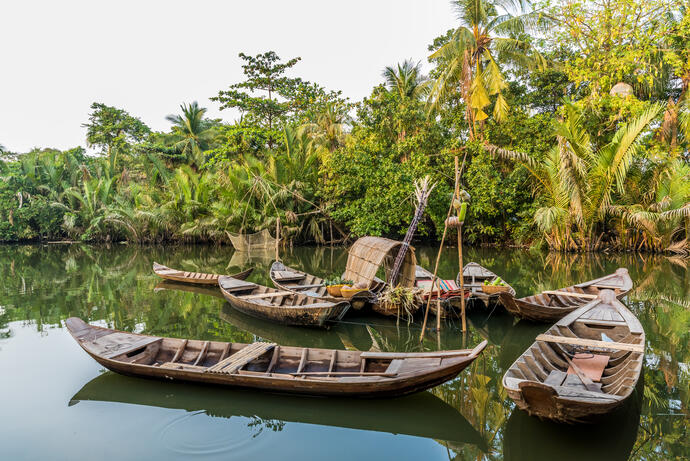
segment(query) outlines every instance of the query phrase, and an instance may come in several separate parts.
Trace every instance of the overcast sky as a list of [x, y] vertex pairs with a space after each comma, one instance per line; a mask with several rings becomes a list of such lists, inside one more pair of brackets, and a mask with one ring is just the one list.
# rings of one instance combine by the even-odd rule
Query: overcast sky
[[0, 2], [0, 144], [10, 151], [23, 152], [35, 147], [67, 148], [85, 144], [85, 130], [80, 125], [87, 121], [90, 104], [95, 101], [125, 109], [156, 130], [168, 129], [165, 115], [178, 112], [179, 103], [196, 100], [209, 109], [209, 115], [233, 121], [236, 114], [218, 111], [217, 104], [208, 100], [220, 90], [242, 79], [239, 52], [251, 54], [274, 50], [284, 59], [301, 56], [303, 60], [292, 69], [292, 75], [316, 82], [329, 89], [339, 89], [353, 100], [362, 99], [380, 81], [383, 68], [408, 58], [426, 62], [428, 44], [456, 23], [449, 0], [351, 0], [347, 2], [322, 0], [206, 1], [146, 0], [109, 2], [93, 0], [72, 0], [48, 1], [18, 0]]

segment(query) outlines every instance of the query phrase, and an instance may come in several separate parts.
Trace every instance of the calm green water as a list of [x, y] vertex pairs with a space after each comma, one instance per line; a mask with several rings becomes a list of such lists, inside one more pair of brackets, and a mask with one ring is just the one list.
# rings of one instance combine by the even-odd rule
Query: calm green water
[[[420, 323], [409, 325], [378, 317], [353, 317], [327, 331], [283, 327], [248, 317], [233, 310], [213, 289], [194, 292], [167, 289], [150, 270], [153, 260], [175, 267], [225, 273], [254, 265], [253, 281], [266, 283], [271, 254], [242, 255], [224, 247], [136, 247], [120, 245], [109, 247], [54, 244], [39, 246], [0, 246], [0, 459], [390, 459], [623, 460], [628, 459], [677, 460], [690, 458], [688, 426], [690, 422], [690, 260], [643, 256], [557, 256], [519, 251], [467, 249], [466, 261], [473, 260], [491, 269], [513, 284], [520, 296], [601, 276], [620, 266], [628, 267], [636, 287], [625, 302], [642, 321], [648, 337], [644, 385], [625, 408], [597, 426], [573, 427], [541, 422], [515, 409], [499, 384], [504, 371], [546, 326], [517, 320], [498, 310], [491, 312], [478, 308], [469, 316], [469, 331], [464, 338], [456, 324], [445, 323], [439, 337], [434, 331], [419, 346]], [[481, 358], [455, 380], [425, 393], [402, 399], [375, 401], [305, 398], [129, 378], [106, 371], [84, 353], [61, 326], [62, 319], [72, 316], [119, 329], [167, 336], [250, 342], [261, 338], [288, 345], [367, 350], [405, 351], [472, 346], [485, 338], [491, 343]], [[316, 274], [327, 275], [344, 270], [347, 253], [342, 249], [300, 248], [282, 256], [287, 263]], [[452, 279], [457, 270], [456, 250], [448, 249], [441, 268], [441, 276]], [[426, 268], [433, 268], [434, 248], [418, 248], [418, 259]]]

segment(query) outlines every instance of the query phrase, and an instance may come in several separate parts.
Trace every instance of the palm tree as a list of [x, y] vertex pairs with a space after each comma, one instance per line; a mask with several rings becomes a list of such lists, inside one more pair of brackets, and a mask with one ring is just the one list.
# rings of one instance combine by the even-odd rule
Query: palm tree
[[[543, 25], [545, 21], [544, 17], [535, 11], [525, 12], [525, 6], [530, 6], [528, 1], [468, 0], [458, 0], [453, 2], [461, 24], [454, 32], [450, 40], [431, 55], [430, 59], [438, 61], [442, 71], [432, 86], [429, 107], [431, 111], [438, 109], [458, 91], [466, 106], [465, 115], [469, 128], [469, 138], [474, 139], [477, 135], [477, 122], [480, 130], [488, 115], [483, 111], [490, 103], [489, 95], [496, 95], [493, 114], [498, 121], [503, 120], [509, 108], [502, 91], [508, 86], [497, 62], [503, 62], [513, 65], [530, 67], [535, 66], [544, 67], [544, 59], [533, 49], [529, 43], [516, 37], [523, 33], [528, 29]], [[512, 14], [511, 10], [520, 11], [518, 15]]]
[[184, 154], [192, 165], [197, 169], [203, 166], [204, 160], [203, 151], [207, 149], [212, 136], [212, 132], [208, 122], [204, 117], [207, 109], [199, 107], [198, 103], [195, 101], [188, 105], [184, 103], [180, 105], [182, 111], [182, 115], [169, 115], [165, 118], [172, 123], [173, 145], [179, 152]]
[[388, 66], [384, 69], [383, 76], [386, 80], [386, 84], [389, 90], [397, 93], [402, 101], [409, 99], [420, 99], [424, 94], [428, 86], [424, 84], [424, 79], [421, 73], [421, 66], [419, 62], [415, 64], [410, 60], [406, 60], [396, 66], [397, 67]]
[[348, 126], [351, 121], [350, 117], [345, 106], [337, 103], [329, 102], [321, 113], [317, 117], [315, 122], [302, 125], [299, 130], [307, 133], [310, 138], [314, 140], [318, 150], [322, 153], [326, 152], [330, 153], [343, 145], [345, 141]]
[[486, 148], [493, 154], [517, 160], [523, 164], [534, 178], [539, 193], [545, 204], [535, 212], [534, 220], [553, 249], [591, 251], [600, 247], [602, 235], [595, 236], [594, 232], [607, 214], [612, 213], [614, 192], [623, 193], [629, 168], [640, 152], [641, 139], [648, 130], [650, 123], [659, 116], [663, 108], [660, 104], [653, 105], [628, 123], [620, 127], [607, 145], [597, 148], [584, 128], [585, 122], [582, 112], [567, 100], [564, 106], [565, 118], [555, 124], [557, 143], [541, 161], [524, 154], [490, 146]]

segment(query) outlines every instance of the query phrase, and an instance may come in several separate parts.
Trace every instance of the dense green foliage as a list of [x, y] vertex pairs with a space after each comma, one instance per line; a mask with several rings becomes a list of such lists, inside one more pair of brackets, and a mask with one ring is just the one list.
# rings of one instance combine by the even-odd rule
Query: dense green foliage
[[384, 67], [381, 81], [363, 101], [353, 103], [337, 92], [295, 76], [301, 58], [284, 61], [274, 52], [241, 56], [245, 77], [211, 98], [222, 109], [240, 110], [241, 118], [231, 123], [210, 119], [196, 102], [181, 104], [181, 114], [167, 116], [171, 126], [167, 132], [152, 132], [143, 121], [121, 109], [94, 102], [86, 124], [86, 143], [93, 153], [77, 148], [62, 152], [50, 149], [13, 154], [0, 146], [0, 241], [51, 239], [227, 242], [229, 232], [253, 232], [280, 224], [287, 241], [323, 243], [368, 234], [398, 237], [404, 233], [413, 213], [413, 180], [429, 174], [437, 184], [418, 234], [431, 238], [440, 237], [452, 190], [454, 156], [463, 163], [462, 187], [473, 197], [464, 233], [471, 244], [545, 244], [557, 250], [586, 251], [610, 248], [690, 253], [690, 104], [687, 90], [690, 85], [690, 25], [686, 2], [615, 0], [604, 2], [548, 2], [537, 4], [469, 0], [453, 2], [458, 16], [457, 28], [442, 34], [429, 45], [429, 75], [424, 75], [421, 64], [409, 61]]

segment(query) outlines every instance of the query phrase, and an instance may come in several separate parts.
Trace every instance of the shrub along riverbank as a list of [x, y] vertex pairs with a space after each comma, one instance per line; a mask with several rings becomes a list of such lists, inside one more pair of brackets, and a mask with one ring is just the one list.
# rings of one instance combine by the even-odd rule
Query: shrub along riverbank
[[452, 190], [453, 156], [464, 159], [463, 185], [472, 198], [464, 233], [470, 244], [544, 244], [555, 250], [592, 251], [608, 249], [690, 253], [690, 109], [687, 90], [690, 85], [690, 24], [686, 2], [615, 0], [602, 5], [589, 2], [536, 6], [506, 11], [492, 1], [457, 2], [458, 25], [429, 44], [430, 73], [423, 76], [420, 65], [409, 60], [384, 69], [381, 81], [364, 100], [353, 102], [332, 91], [298, 77], [299, 59], [282, 60], [272, 51], [253, 56], [240, 55], [246, 77], [211, 98], [221, 109], [238, 108], [242, 119], [231, 123], [206, 117], [206, 110], [196, 103], [182, 104], [178, 115], [168, 116], [170, 131], [154, 133], [142, 120], [122, 109], [94, 102], [85, 125], [86, 143], [98, 155], [88, 155], [82, 146], [69, 150], [41, 149], [19, 154], [0, 149], [0, 241], [48, 240], [229, 242], [228, 232], [251, 232], [274, 227], [279, 216], [285, 239], [295, 243], [324, 243], [367, 234], [402, 237], [414, 211], [413, 180], [428, 174], [438, 183], [418, 232], [425, 240], [439, 237]]

